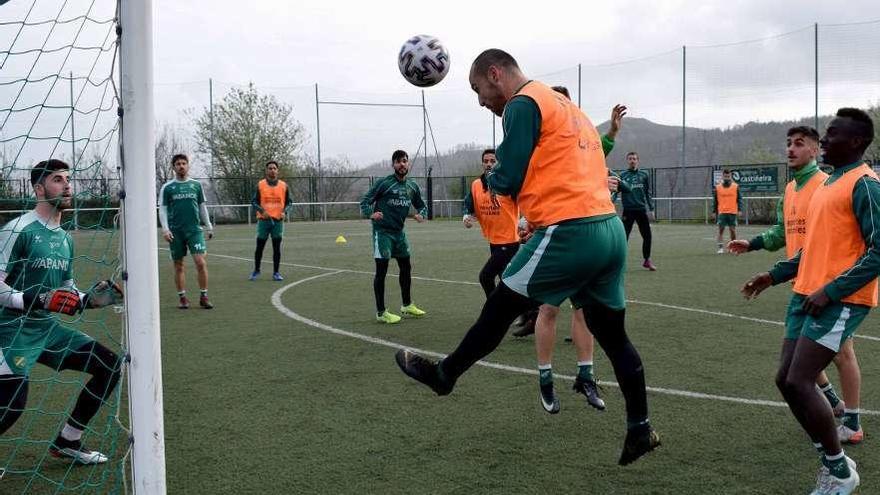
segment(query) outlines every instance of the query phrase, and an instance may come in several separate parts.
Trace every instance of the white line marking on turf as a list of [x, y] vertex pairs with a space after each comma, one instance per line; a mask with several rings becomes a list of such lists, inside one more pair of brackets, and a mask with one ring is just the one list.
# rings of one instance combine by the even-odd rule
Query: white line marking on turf
[[[678, 310], [723, 317], [739, 319], [753, 322], [762, 323], [779, 326], [785, 326], [784, 322], [744, 316], [734, 314], [680, 306], [654, 302], [635, 300], [627, 300], [627, 302], [632, 303]], [[876, 341], [880, 341], [880, 338], [866, 335], [856, 334], [853, 337]]]
[[[702, 309], [631, 299], [627, 299], [628, 303], [638, 304], [678, 310], [728, 318], [741, 319], [741, 320], [778, 326], [784, 326], [783, 322], [776, 321]], [[368, 271], [336, 268], [281, 262], [281, 265], [300, 268], [315, 269], [325, 271], [331, 271], [335, 273], [353, 273], [370, 275], [374, 275], [374, 272]], [[476, 282], [442, 279], [416, 276], [412, 276], [413, 279], [433, 282], [468, 285], [480, 285]], [[209, 256], [248, 262], [253, 261], [247, 258], [220, 254], [208, 253]], [[855, 334], [854, 337], [867, 340], [880, 342], [880, 337], [876, 337], [862, 334]], [[162, 250], [169, 250], [166, 248], [159, 248]]]
[[[356, 339], [366, 342], [395, 349], [409, 349], [424, 355], [439, 358], [444, 358], [445, 354], [407, 346], [391, 341], [341, 329], [306, 317], [286, 307], [281, 300], [283, 293], [301, 284], [325, 277], [342, 273], [350, 273], [350, 270], [334, 270], [298, 280], [276, 290], [271, 297], [271, 303], [279, 312], [292, 319], [326, 332]], [[788, 407], [784, 402], [759, 399], [751, 399], [658, 387], [647, 387], [647, 390], [654, 393], [689, 398], [720, 401], [751, 405], [758, 405], [782, 408]], [[480, 360], [476, 364], [484, 367], [534, 376], [538, 375], [537, 370]], [[880, 415], [880, 411], [862, 409], [860, 414], [873, 416]], [[553, 376], [569, 381], [574, 381], [574, 376], [557, 374]], [[599, 381], [600, 385], [618, 387], [616, 382]]]

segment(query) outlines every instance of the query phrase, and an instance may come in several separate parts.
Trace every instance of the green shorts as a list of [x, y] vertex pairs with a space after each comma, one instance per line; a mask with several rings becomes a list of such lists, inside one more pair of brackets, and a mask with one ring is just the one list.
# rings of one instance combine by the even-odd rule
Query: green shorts
[[206, 243], [202, 230], [197, 231], [183, 232], [172, 231], [173, 238], [169, 244], [172, 260], [180, 260], [186, 256], [188, 250], [193, 254], [204, 254], [206, 251]]
[[63, 326], [60, 321], [51, 316], [44, 319], [28, 318], [17, 318], [5, 323], [0, 323], [0, 347], [2, 351], [0, 358], [0, 375], [28, 376], [31, 368], [38, 362], [54, 369], [58, 368], [66, 357], [86, 345], [94, 341], [91, 337], [77, 330]]
[[871, 307], [860, 305], [837, 302], [830, 302], [818, 316], [812, 316], [803, 311], [802, 305], [807, 297], [794, 293], [787, 310], [784, 339], [794, 340], [803, 336], [835, 352], [839, 352], [841, 346], [847, 339], [852, 337], [857, 328], [869, 313]]
[[731, 214], [723, 213], [717, 215], [717, 220], [716, 222], [719, 227], [726, 227], [724, 226], [732, 227], [737, 227], [738, 218], [737, 214]]
[[566, 298], [570, 298], [574, 308], [582, 308], [590, 304], [599, 304], [617, 310], [625, 308], [624, 276], [627, 252], [626, 236], [621, 219], [614, 214], [596, 219], [580, 219], [538, 229], [520, 249], [502, 274], [502, 281], [513, 291], [545, 304], [559, 306]]
[[264, 220], [260, 219], [257, 223], [257, 239], [264, 240], [268, 239], [270, 235], [274, 239], [279, 239], [283, 237], [283, 220], [271, 220], [273, 219]]
[[392, 232], [375, 229], [373, 231], [373, 237], [374, 259], [406, 258], [410, 256], [410, 251], [408, 241], [404, 231]]

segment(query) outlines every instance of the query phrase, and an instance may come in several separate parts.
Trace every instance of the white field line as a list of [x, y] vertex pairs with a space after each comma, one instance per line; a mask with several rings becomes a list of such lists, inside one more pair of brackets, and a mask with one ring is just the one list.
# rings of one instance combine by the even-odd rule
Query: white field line
[[[361, 334], [337, 328], [301, 315], [286, 307], [281, 300], [284, 293], [288, 290], [305, 283], [321, 278], [342, 273], [352, 273], [347, 270], [334, 270], [298, 280], [276, 290], [271, 297], [271, 303], [280, 312], [290, 318], [323, 331], [394, 349], [410, 349], [421, 354], [438, 358], [444, 358], [444, 354], [402, 345], [388, 340]], [[756, 405], [783, 408], [788, 407], [784, 402], [756, 399], [751, 399], [658, 387], [646, 387], [650, 392], [674, 396], [736, 403], [750, 405]], [[529, 375], [538, 375], [536, 370], [487, 361], [478, 361], [477, 365], [500, 370]], [[880, 415], [880, 411], [867, 410], [861, 409], [862, 414], [875, 416]], [[569, 381], [574, 381], [574, 376], [557, 374], [553, 376]], [[619, 387], [616, 382], [599, 381], [602, 386]], [[389, 357], [389, 367], [391, 361]]]
[[[658, 307], [722, 317], [738, 319], [751, 322], [780, 326], [784, 326], [783, 322], [739, 315], [728, 313], [661, 303], [631, 299], [627, 299], [628, 303]], [[356, 270], [289, 263], [282, 262], [281, 265], [302, 268], [313, 269], [338, 273], [353, 273], [371, 275], [375, 273], [371, 271]], [[479, 285], [478, 282], [465, 281], [442, 279], [416, 276], [412, 276], [413, 279], [433, 282], [468, 285]], [[254, 261], [247, 258], [227, 255], [208, 253], [209, 256], [241, 261]], [[876, 337], [867, 335], [857, 334], [853, 337], [867, 340], [880, 342], [880, 337]]]

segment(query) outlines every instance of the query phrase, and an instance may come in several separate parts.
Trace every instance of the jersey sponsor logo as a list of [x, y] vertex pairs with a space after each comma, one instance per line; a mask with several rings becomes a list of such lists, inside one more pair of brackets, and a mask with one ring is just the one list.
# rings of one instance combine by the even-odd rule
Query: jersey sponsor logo
[[391, 198], [393, 199], [389, 199], [387, 203], [392, 206], [409, 207], [410, 205], [410, 200], [407, 198]]
[[179, 193], [173, 193], [172, 196], [172, 200], [179, 200], [190, 199], [194, 200], [197, 199], [197, 194], [194, 192], [183, 192]]
[[70, 261], [66, 259], [60, 259], [45, 257], [32, 259], [30, 263], [30, 268], [35, 269], [45, 269], [62, 270], [67, 271], [69, 266]]

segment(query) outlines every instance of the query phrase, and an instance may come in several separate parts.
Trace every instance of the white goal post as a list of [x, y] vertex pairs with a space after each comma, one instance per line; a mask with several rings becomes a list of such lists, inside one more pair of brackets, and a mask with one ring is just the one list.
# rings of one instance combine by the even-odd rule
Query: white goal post
[[156, 180], [154, 162], [154, 141], [152, 0], [120, 0], [121, 51], [120, 68], [122, 115], [121, 157], [123, 184], [121, 203], [123, 223], [123, 270], [126, 290], [127, 308], [125, 322], [130, 352], [129, 375], [129, 406], [132, 430], [132, 484], [134, 492], [139, 495], [166, 494], [166, 482], [164, 443], [163, 398], [161, 358], [156, 216], [150, 213], [155, 210]]

